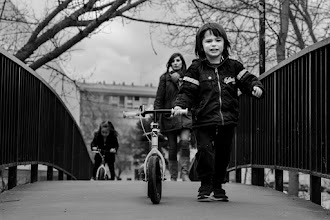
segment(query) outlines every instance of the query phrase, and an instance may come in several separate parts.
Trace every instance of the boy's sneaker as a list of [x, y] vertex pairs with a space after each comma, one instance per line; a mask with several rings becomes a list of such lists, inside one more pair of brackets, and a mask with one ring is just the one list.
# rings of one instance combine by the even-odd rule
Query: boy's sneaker
[[228, 196], [227, 198], [225, 190], [221, 188], [216, 188], [218, 189], [214, 189], [213, 193], [214, 191], [214, 193], [212, 197], [212, 200], [217, 201], [223, 201], [227, 202], [228, 200]]
[[201, 186], [198, 191], [199, 192], [197, 198], [198, 201], [201, 202], [207, 202], [212, 201], [211, 192], [212, 194], [213, 188], [211, 183], [202, 183]]

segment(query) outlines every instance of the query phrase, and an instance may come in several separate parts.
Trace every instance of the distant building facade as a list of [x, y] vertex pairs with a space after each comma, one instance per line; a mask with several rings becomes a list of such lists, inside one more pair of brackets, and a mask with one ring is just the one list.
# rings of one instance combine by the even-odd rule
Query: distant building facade
[[105, 120], [110, 120], [114, 125], [120, 136], [122, 136], [136, 126], [136, 125], [139, 120], [138, 118], [123, 118], [123, 111], [133, 111], [138, 109], [141, 104], [152, 107], [155, 99], [157, 88], [150, 85], [143, 86], [119, 84], [113, 83], [114, 84], [96, 83], [79, 83], [78, 85], [80, 89], [80, 126], [87, 145], [89, 146], [93, 137], [93, 132], [97, 130], [100, 123]]

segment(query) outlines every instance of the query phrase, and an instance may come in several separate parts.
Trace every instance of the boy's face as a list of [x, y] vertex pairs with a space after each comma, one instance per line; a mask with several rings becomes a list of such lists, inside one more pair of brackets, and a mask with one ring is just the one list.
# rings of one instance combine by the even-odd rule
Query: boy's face
[[224, 49], [224, 39], [221, 37], [217, 37], [212, 33], [213, 32], [209, 30], [205, 32], [204, 37], [202, 41], [203, 49], [205, 53], [206, 58], [212, 63], [212, 61], [216, 61], [220, 62], [220, 60], [222, 53]]
[[182, 66], [182, 61], [180, 57], [178, 56], [174, 58], [172, 64], [171, 62], [171, 66], [174, 71], [178, 71], [181, 70]]

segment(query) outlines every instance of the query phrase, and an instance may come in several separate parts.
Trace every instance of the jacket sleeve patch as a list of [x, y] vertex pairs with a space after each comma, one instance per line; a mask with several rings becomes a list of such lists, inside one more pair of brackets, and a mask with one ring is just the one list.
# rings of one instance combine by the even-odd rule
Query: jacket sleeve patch
[[183, 79], [183, 81], [186, 81], [196, 85], [199, 86], [199, 81], [190, 77], [184, 76]]
[[246, 69], [242, 69], [244, 70], [241, 70], [237, 76], [238, 81], [239, 80], [248, 72]]

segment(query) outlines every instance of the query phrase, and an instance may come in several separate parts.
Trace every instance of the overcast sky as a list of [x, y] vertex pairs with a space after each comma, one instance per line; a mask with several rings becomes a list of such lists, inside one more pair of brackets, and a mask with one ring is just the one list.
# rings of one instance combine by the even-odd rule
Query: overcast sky
[[[129, 84], [133, 83], [137, 85], [143, 85], [151, 83], [156, 86], [158, 85], [159, 77], [166, 69], [165, 65], [172, 53], [181, 51], [165, 46], [158, 41], [156, 35], [152, 35], [153, 39], [151, 43], [149, 25], [141, 23], [133, 22], [123, 25], [120, 20], [109, 23], [102, 32], [83, 40], [74, 47], [74, 52], [71, 53], [72, 57], [70, 62], [66, 63], [67, 71], [73, 73], [75, 78], [88, 77], [86, 81], [95, 82], [100, 81], [108, 83], [116, 82]], [[45, 0], [11, 0], [20, 7], [25, 2], [38, 13], [41, 14], [45, 6]], [[188, 66], [194, 56], [185, 54], [184, 55]], [[90, 78], [91, 72], [93, 74]]]

